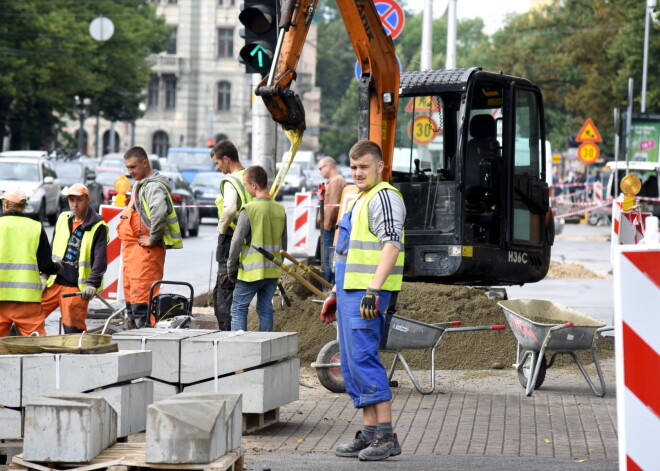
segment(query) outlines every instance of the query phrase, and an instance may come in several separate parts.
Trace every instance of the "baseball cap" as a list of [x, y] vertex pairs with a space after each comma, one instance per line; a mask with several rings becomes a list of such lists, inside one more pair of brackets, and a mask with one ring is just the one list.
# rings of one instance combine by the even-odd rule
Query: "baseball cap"
[[27, 196], [23, 190], [17, 187], [13, 187], [15, 188], [10, 188], [4, 191], [0, 196], [0, 200], [6, 200], [10, 201], [14, 203], [20, 203], [27, 200]]
[[85, 185], [80, 183], [76, 183], [67, 188], [62, 189], [62, 194], [66, 196], [80, 196], [85, 195], [89, 196], [89, 190]]

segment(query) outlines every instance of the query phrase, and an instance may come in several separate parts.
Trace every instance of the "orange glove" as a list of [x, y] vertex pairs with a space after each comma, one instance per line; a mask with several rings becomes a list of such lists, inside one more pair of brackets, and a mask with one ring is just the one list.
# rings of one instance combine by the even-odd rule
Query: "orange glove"
[[335, 291], [331, 291], [325, 301], [324, 301], [322, 310], [320, 314], [320, 320], [325, 323], [330, 323], [336, 321], [336, 314], [337, 304], [336, 293]]

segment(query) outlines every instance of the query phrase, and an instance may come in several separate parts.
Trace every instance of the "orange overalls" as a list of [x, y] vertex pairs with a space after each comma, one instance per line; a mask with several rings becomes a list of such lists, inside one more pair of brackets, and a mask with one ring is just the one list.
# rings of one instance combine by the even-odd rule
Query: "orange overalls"
[[[165, 247], [161, 245], [143, 247], [138, 244], [138, 236], [149, 235], [146, 227], [142, 224], [139, 214], [130, 204], [121, 215], [126, 217], [121, 219], [117, 228], [118, 236], [121, 241], [122, 249], [123, 275], [123, 288], [126, 302], [131, 304], [134, 315], [137, 308], [146, 313], [146, 307], [148, 303], [151, 285], [156, 281], [162, 280], [164, 271], [165, 255]], [[159, 293], [160, 284], [154, 290], [153, 297]], [[152, 326], [155, 322], [155, 318], [151, 316], [149, 321]]]

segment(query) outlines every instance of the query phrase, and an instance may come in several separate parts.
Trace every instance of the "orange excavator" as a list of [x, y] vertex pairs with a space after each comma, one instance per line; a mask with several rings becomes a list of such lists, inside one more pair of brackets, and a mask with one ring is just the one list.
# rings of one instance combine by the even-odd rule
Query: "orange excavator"
[[[359, 119], [357, 139], [371, 139], [382, 146], [385, 165], [383, 176], [402, 192], [407, 209], [404, 278], [413, 280], [488, 286], [521, 284], [541, 280], [549, 268], [551, 246], [554, 241], [554, 225], [546, 180], [545, 135], [542, 93], [539, 88], [526, 79], [472, 68], [449, 70], [400, 72], [392, 41], [383, 28], [373, 0], [336, 0], [361, 69], [357, 108]], [[296, 68], [318, 0], [284, 0], [281, 7], [278, 41], [271, 70], [256, 89], [272, 116], [286, 131], [301, 133], [305, 130], [305, 114], [300, 98], [289, 88], [296, 77]]]

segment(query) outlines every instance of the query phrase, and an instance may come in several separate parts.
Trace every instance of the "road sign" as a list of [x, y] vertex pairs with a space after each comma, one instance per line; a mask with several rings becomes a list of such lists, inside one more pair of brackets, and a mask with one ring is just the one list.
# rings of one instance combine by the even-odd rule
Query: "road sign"
[[596, 161], [600, 155], [600, 151], [598, 146], [592, 142], [583, 142], [578, 148], [578, 156], [580, 160], [586, 164], [590, 164]]
[[419, 96], [414, 98], [411, 98], [406, 106], [405, 110], [407, 113], [420, 112], [432, 113], [441, 111], [441, 107], [435, 97], [427, 96]]
[[602, 139], [597, 129], [592, 120], [588, 118], [582, 127], [576, 138], [576, 142], [602, 142]]
[[433, 141], [440, 131], [438, 126], [434, 119], [427, 115], [428, 116], [417, 116], [414, 120], [409, 123], [408, 130], [408, 135], [413, 138], [414, 142], [420, 145], [427, 145]]
[[561, 154], [555, 153], [556, 154], [552, 154], [552, 163], [555, 164], [561, 164]]
[[394, 39], [399, 36], [404, 26], [405, 20], [403, 9], [401, 7], [395, 0], [376, 0], [374, 3], [386, 32]]

